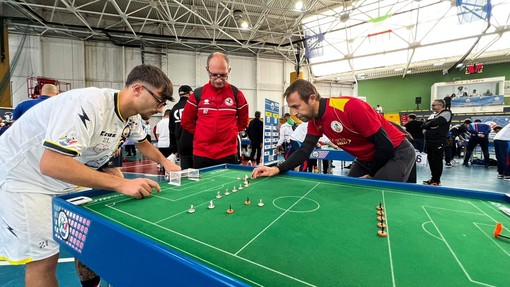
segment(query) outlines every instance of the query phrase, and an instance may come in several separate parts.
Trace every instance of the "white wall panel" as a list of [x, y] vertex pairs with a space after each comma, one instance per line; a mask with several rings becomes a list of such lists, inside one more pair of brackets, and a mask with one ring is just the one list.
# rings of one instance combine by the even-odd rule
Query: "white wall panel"
[[[22, 47], [19, 61], [11, 77], [13, 85], [13, 101], [14, 105], [27, 98], [27, 92], [26, 79], [31, 76], [45, 76], [72, 83], [72, 88], [78, 88], [91, 86], [120, 89], [124, 86], [125, 79], [132, 68], [142, 63], [141, 51], [137, 48], [127, 48], [119, 47], [109, 43], [85, 42], [29, 36]], [[263, 111], [265, 98], [281, 103], [280, 107], [285, 106], [282, 95], [285, 89], [290, 83], [290, 74], [295, 68], [293, 64], [283, 60], [250, 57], [230, 56], [231, 73], [229, 78], [230, 82], [242, 90], [250, 106], [249, 113], [251, 118], [256, 110]], [[163, 54], [145, 54], [145, 63], [158, 66], [168, 75], [174, 86], [174, 96], [178, 99], [177, 89], [182, 85], [190, 85], [193, 89], [210, 81], [205, 67], [208, 53], [200, 53], [168, 50]], [[339, 95], [353, 95], [352, 88], [334, 84], [318, 85], [319, 92], [324, 96]], [[9, 35], [11, 63], [23, 35]], [[305, 74], [304, 78], [308, 79], [308, 68], [304, 67], [301, 71]]]
[[168, 52], [168, 64], [165, 71], [169, 78], [173, 82], [175, 94], [178, 99], [178, 88], [183, 85], [188, 85], [195, 89], [197, 85], [201, 86], [205, 83], [197, 83], [197, 80], [194, 76], [198, 70], [206, 75], [205, 66], [201, 67], [196, 67], [196, 57], [194, 53], [188, 52], [176, 52]]
[[40, 37], [36, 36], [27, 36], [17, 34], [9, 36], [9, 56], [11, 72], [11, 80], [12, 102], [13, 106], [15, 106], [20, 102], [29, 99], [28, 95], [27, 78], [32, 77], [43, 76], [42, 71], [41, 46]]
[[122, 47], [113, 46], [113, 45], [105, 43], [87, 43], [85, 46], [85, 66], [86, 86], [93, 86], [101, 88], [117, 88], [122, 87], [125, 80], [125, 78], [122, 72], [124, 65], [124, 55]]
[[85, 71], [83, 53], [84, 55], [84, 43], [80, 41], [62, 39], [48, 38], [41, 38], [41, 51], [43, 75], [46, 77], [52, 78], [62, 82], [66, 82], [70, 83], [72, 89], [85, 87]]

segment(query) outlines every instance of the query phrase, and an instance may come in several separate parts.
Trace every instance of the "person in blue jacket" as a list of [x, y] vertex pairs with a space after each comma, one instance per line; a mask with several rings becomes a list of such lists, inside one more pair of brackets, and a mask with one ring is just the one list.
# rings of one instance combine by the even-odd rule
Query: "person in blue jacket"
[[480, 119], [476, 119], [473, 123], [469, 125], [468, 130], [471, 135], [468, 144], [466, 148], [466, 152], [463, 163], [464, 166], [469, 166], [469, 161], [474, 150], [477, 145], [480, 145], [484, 158], [485, 163], [485, 167], [488, 168], [489, 160], [489, 153], [488, 149], [489, 139], [489, 134], [491, 131], [491, 127], [487, 124], [482, 123]]

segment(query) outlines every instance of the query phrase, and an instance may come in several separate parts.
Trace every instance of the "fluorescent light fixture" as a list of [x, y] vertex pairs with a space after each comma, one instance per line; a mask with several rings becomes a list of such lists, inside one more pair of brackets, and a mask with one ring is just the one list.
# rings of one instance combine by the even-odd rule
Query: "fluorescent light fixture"
[[444, 64], [444, 62], [437, 62], [432, 65], [438, 67], [439, 66], [443, 66]]
[[396, 72], [400, 72], [404, 70], [404, 68], [397, 68], [393, 70]]
[[294, 8], [297, 10], [302, 11], [304, 6], [303, 1], [296, 1], [295, 4]]

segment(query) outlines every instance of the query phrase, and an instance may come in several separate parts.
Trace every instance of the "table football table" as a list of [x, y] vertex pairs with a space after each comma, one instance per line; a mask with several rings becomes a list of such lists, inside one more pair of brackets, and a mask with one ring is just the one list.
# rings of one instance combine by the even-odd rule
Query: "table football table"
[[[181, 186], [170, 185], [161, 176], [161, 192], [139, 200], [112, 191], [96, 190], [56, 197], [53, 201], [54, 237], [60, 244], [114, 286], [390, 286], [510, 286], [510, 239], [493, 236], [498, 221], [504, 225], [500, 235], [510, 235], [510, 217], [500, 210], [510, 207], [508, 196], [500, 193], [427, 186], [317, 174], [290, 172], [278, 176], [244, 180], [253, 167], [222, 165], [200, 170], [200, 181], [182, 179]], [[92, 200], [77, 206], [66, 200], [82, 195]], [[385, 236], [380, 235], [383, 223]], [[193, 204], [194, 213], [188, 212]]]

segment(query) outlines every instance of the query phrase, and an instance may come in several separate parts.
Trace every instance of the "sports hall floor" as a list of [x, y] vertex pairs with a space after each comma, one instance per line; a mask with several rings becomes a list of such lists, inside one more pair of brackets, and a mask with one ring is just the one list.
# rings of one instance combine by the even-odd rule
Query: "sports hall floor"
[[[486, 169], [482, 166], [476, 166], [467, 167], [461, 166], [461, 160], [457, 159], [456, 167], [452, 168], [445, 168], [442, 177], [442, 186], [451, 187], [508, 193], [510, 185], [510, 181], [505, 181], [497, 178], [496, 166]], [[80, 284], [74, 270], [74, 261], [68, 252], [62, 252], [57, 271], [60, 286], [71, 287], [79, 287]], [[24, 266], [12, 266], [8, 265], [4, 262], [0, 261], [0, 287], [20, 287], [24, 286], [23, 280], [24, 276]], [[157, 174], [158, 170], [155, 164], [145, 160], [134, 158], [128, 158], [124, 163], [123, 169], [127, 177], [132, 173], [142, 173]], [[417, 174], [418, 184], [430, 178], [430, 171], [428, 167], [417, 166]], [[334, 165], [333, 174], [338, 175], [345, 175], [349, 169], [341, 169], [342, 163], [334, 160], [333, 165]], [[108, 285], [103, 282], [103, 287]]]

